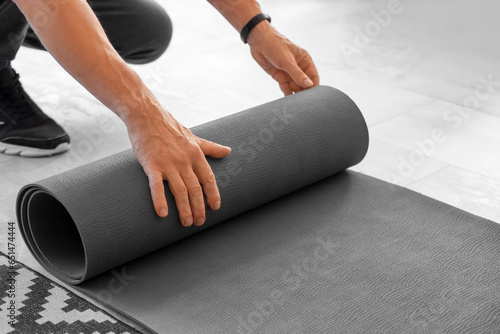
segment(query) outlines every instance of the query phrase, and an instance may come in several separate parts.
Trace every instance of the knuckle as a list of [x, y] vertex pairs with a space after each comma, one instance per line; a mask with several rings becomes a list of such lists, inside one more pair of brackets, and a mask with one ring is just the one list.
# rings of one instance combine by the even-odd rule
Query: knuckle
[[176, 184], [178, 185], [174, 185], [170, 188], [173, 188], [171, 189], [174, 194], [175, 195], [180, 196], [187, 195], [187, 189], [184, 185], [180, 184]]
[[188, 151], [189, 155], [194, 157], [199, 158], [204, 156], [202, 151], [200, 147], [197, 143], [192, 143], [192, 145], [190, 145]]
[[297, 50], [300, 55], [305, 56], [309, 56], [309, 55], [308, 51], [304, 49], [301, 47], [297, 46]]
[[199, 196], [203, 194], [203, 192], [202, 188], [200, 184], [195, 184], [197, 185], [192, 185], [189, 190], [191, 195], [195, 196]]
[[210, 172], [207, 172], [206, 177], [205, 175], [206, 179], [205, 182], [212, 185], [216, 183], [216, 179], [214, 173], [212, 171], [208, 171]]
[[160, 187], [163, 186], [163, 180], [162, 180], [158, 178], [150, 178], [150, 179], [149, 183], [150, 187], [155, 189]]
[[175, 157], [177, 163], [183, 166], [192, 164], [193, 160], [204, 156], [204, 155], [199, 145], [194, 141], [191, 141], [187, 143], [187, 144], [183, 149], [182, 151], [178, 153]]
[[182, 131], [187, 139], [188, 138], [194, 137], [194, 135], [190, 129], [184, 126], [182, 126]]

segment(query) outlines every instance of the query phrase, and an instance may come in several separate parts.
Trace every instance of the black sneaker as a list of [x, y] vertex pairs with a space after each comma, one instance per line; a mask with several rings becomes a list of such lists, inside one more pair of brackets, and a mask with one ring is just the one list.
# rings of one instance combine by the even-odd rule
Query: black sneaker
[[10, 66], [0, 71], [0, 152], [7, 154], [24, 156], [29, 157], [37, 157], [48, 156], [69, 150], [70, 145], [70, 141], [69, 137], [63, 129], [53, 120], [42, 112], [40, 108], [34, 103], [24, 90], [19, 80], [19, 75]]

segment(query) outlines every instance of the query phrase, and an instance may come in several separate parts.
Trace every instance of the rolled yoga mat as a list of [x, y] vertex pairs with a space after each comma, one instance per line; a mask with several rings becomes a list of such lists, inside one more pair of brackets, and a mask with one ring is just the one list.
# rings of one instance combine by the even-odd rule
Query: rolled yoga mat
[[493, 223], [413, 192], [345, 169], [361, 161], [368, 148], [368, 130], [359, 109], [344, 93], [329, 87], [318, 87], [193, 128], [195, 135], [233, 147], [232, 154], [222, 160], [209, 159], [220, 188], [222, 209], [208, 212], [205, 226], [185, 228], [180, 225], [171, 193], [166, 191], [170, 214], [166, 219], [157, 218], [153, 210], [146, 176], [130, 150], [24, 187], [18, 197], [17, 209], [20, 231], [33, 254], [51, 273], [88, 295], [108, 305], [132, 320], [145, 331], [157, 333], [493, 333], [500, 329], [499, 237], [500, 227]]

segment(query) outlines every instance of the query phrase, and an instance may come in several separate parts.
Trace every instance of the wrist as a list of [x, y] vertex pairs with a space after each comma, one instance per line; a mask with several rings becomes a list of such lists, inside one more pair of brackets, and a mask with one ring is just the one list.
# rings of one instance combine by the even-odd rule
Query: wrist
[[126, 126], [129, 132], [136, 132], [155, 124], [160, 124], [164, 122], [167, 111], [160, 106], [156, 100], [152, 101], [148, 98], [146, 98], [139, 101], [136, 100], [132, 101], [127, 101], [127, 103], [122, 105], [116, 113], [119, 116]]
[[163, 109], [153, 94], [144, 84], [138, 75], [133, 70], [129, 69], [128, 71], [124, 71], [124, 74], [121, 78], [120, 86], [115, 95], [119, 98], [112, 102], [110, 108], [125, 124], [128, 127], [138, 123], [141, 123], [149, 119], [159, 118], [163, 111]]
[[248, 36], [247, 41], [250, 47], [252, 47], [264, 41], [268, 40], [275, 35], [276, 31], [266, 19], [255, 26], [250, 32]]
[[259, 13], [251, 18], [244, 26], [240, 31], [240, 37], [243, 43], [247, 44], [251, 35], [260, 35], [266, 31], [270, 30], [271, 17], [268, 15], [263, 13]]

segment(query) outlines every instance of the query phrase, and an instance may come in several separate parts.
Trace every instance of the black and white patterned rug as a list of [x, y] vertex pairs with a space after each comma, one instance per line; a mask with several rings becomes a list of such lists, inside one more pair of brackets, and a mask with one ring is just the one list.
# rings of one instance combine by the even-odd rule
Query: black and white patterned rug
[[16, 261], [11, 261], [0, 251], [0, 333], [5, 334], [65, 334], [141, 334], [138, 331], [113, 317], [108, 313], [56, 283]]

